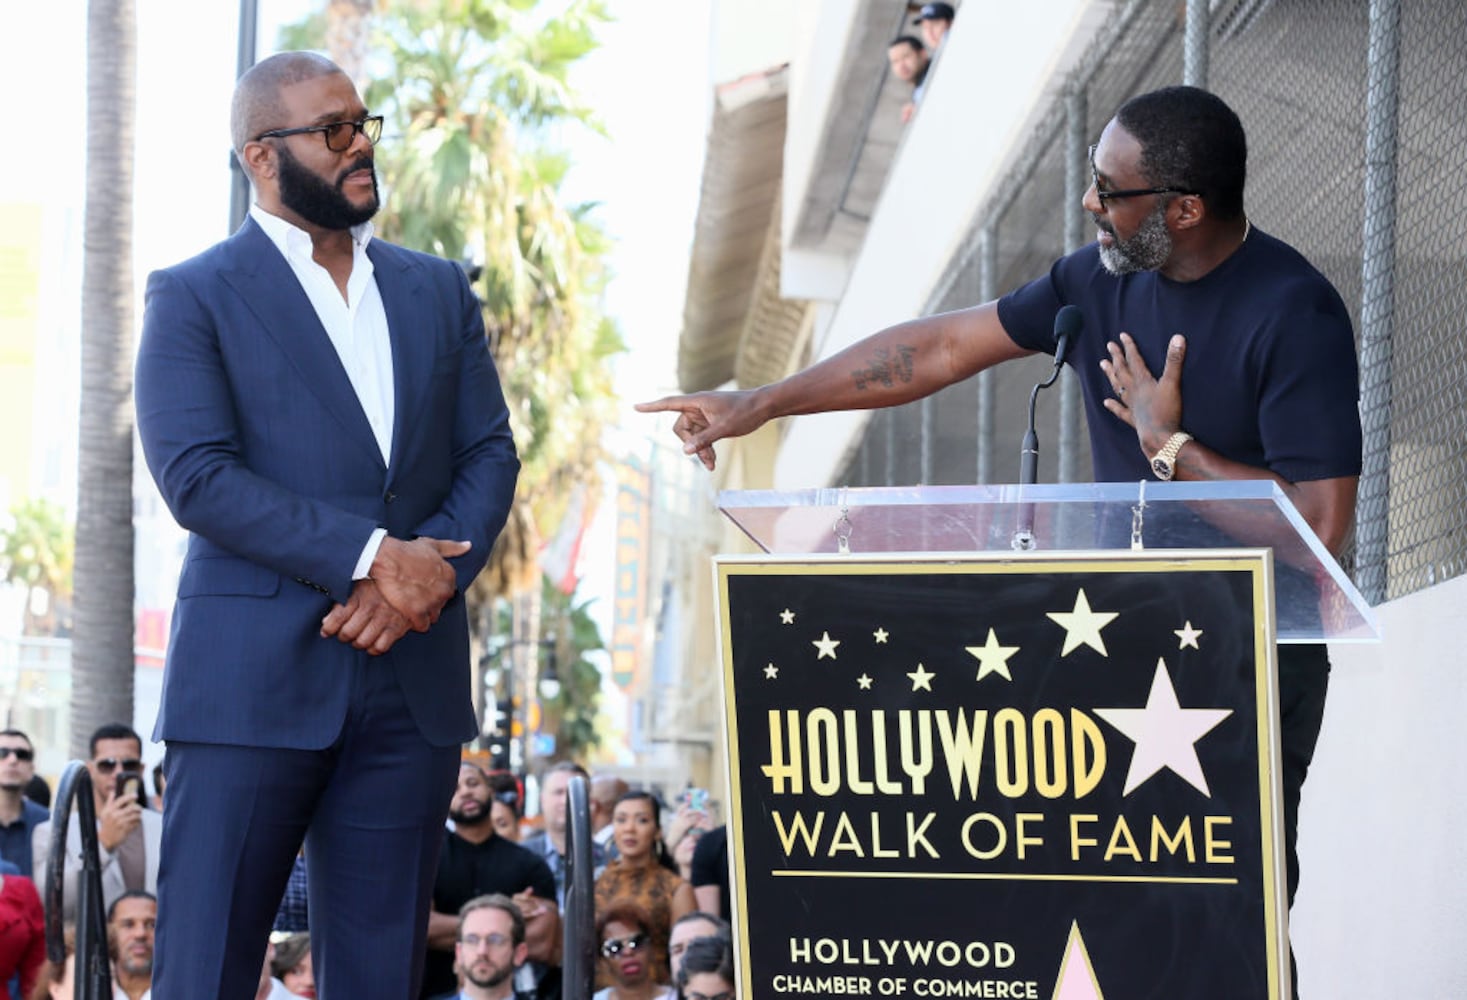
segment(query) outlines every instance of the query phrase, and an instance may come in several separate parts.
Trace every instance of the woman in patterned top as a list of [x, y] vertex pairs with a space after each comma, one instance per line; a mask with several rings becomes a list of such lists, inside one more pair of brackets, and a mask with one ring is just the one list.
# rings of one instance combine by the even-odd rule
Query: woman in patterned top
[[615, 902], [632, 902], [648, 915], [652, 970], [657, 982], [667, 982], [669, 974], [667, 946], [671, 925], [682, 916], [695, 910], [696, 904], [691, 885], [660, 862], [659, 855], [662, 850], [659, 804], [654, 796], [644, 791], [631, 791], [620, 797], [613, 808], [613, 840], [621, 855], [608, 864], [594, 886], [597, 913], [606, 913]]

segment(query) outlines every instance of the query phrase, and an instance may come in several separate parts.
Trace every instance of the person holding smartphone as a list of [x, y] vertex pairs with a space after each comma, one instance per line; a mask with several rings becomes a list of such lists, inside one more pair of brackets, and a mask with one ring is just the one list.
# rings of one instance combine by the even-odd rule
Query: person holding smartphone
[[[104, 908], [130, 890], [141, 890], [156, 895], [159, 852], [162, 826], [160, 814], [145, 807], [141, 737], [130, 727], [117, 722], [99, 727], [90, 738], [89, 772], [96, 814]], [[72, 921], [76, 917], [77, 879], [82, 867], [80, 826], [70, 823], [67, 832], [63, 905], [63, 920]], [[37, 886], [45, 886], [50, 855], [51, 823], [47, 821], [36, 827], [32, 844]]]

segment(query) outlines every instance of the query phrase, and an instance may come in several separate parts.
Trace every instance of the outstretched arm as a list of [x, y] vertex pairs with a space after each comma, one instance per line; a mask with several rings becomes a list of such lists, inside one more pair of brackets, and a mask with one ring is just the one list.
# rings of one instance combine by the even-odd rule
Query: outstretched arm
[[773, 418], [819, 412], [890, 407], [925, 397], [995, 364], [1032, 353], [1016, 345], [1000, 324], [995, 302], [922, 318], [891, 326], [788, 378], [756, 389], [671, 396], [635, 406], [639, 412], [678, 412], [673, 429], [684, 443], [684, 452], [698, 457], [709, 471], [715, 467], [714, 443], [724, 438], [746, 435]]

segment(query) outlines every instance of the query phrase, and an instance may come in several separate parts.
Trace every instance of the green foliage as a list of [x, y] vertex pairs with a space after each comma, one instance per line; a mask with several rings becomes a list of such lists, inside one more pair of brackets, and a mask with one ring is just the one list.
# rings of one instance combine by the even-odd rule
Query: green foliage
[[[553, 699], [539, 695], [542, 714], [542, 730], [556, 735], [556, 758], [583, 760], [599, 741], [596, 723], [600, 700], [602, 673], [592, 654], [605, 650], [606, 646], [596, 622], [589, 613], [590, 600], [577, 603], [573, 594], [567, 596], [547, 578], [542, 577], [539, 626], [547, 649], [540, 654], [541, 677], [553, 660], [560, 685], [559, 693]], [[501, 636], [513, 634], [514, 601], [500, 599], [495, 604], [494, 633]]]
[[602, 676], [600, 668], [587, 654], [604, 650], [606, 646], [596, 623], [589, 613], [590, 600], [577, 603], [545, 579], [542, 586], [542, 619], [547, 630], [555, 634], [560, 693], [555, 699], [544, 699], [543, 708], [547, 725], [554, 725], [557, 736], [557, 756], [581, 760], [599, 743], [596, 721], [599, 708]]
[[67, 624], [61, 617], [69, 603], [72, 591], [75, 548], [72, 523], [59, 505], [43, 499], [30, 499], [11, 510], [11, 526], [0, 534], [0, 568], [6, 582], [44, 591], [48, 598], [48, 613], [43, 619], [31, 620], [27, 610], [27, 633], [53, 633]]
[[[601, 307], [608, 239], [592, 216], [592, 206], [566, 204], [559, 190], [569, 162], [548, 138], [561, 126], [597, 128], [591, 109], [567, 84], [570, 65], [596, 48], [595, 29], [609, 18], [603, 0], [572, 0], [549, 18], [530, 0], [399, 0], [377, 16], [368, 106], [387, 117], [386, 135], [377, 150], [378, 169], [387, 191], [377, 229], [383, 238], [448, 258], [480, 264], [486, 328], [507, 399], [523, 466], [517, 500], [531, 515], [511, 518], [509, 533], [529, 533], [499, 546], [488, 577], [492, 591], [503, 594], [535, 584], [533, 557], [540, 535], [555, 530], [572, 485], [591, 476], [614, 399], [608, 361], [625, 346]], [[516, 570], [505, 570], [500, 551], [516, 553]]]

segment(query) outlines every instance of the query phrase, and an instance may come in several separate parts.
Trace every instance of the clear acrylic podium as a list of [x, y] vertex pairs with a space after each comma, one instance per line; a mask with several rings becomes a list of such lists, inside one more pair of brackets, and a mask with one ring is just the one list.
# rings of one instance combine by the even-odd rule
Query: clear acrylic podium
[[1269, 480], [1217, 483], [1126, 483], [816, 489], [790, 492], [728, 490], [719, 495], [719, 508], [768, 554], [972, 553], [1014, 551], [1071, 552], [1272, 548], [1277, 584], [1276, 630], [1278, 643], [1379, 642], [1380, 630], [1374, 611], [1278, 486]]
[[764, 553], [714, 558], [723, 669], [739, 995], [1224, 996], [1238, 1000], [1283, 1000], [1290, 995], [1275, 643], [1364, 642], [1380, 638], [1373, 611], [1281, 490], [1267, 481], [844, 489], [721, 493], [718, 506]]

